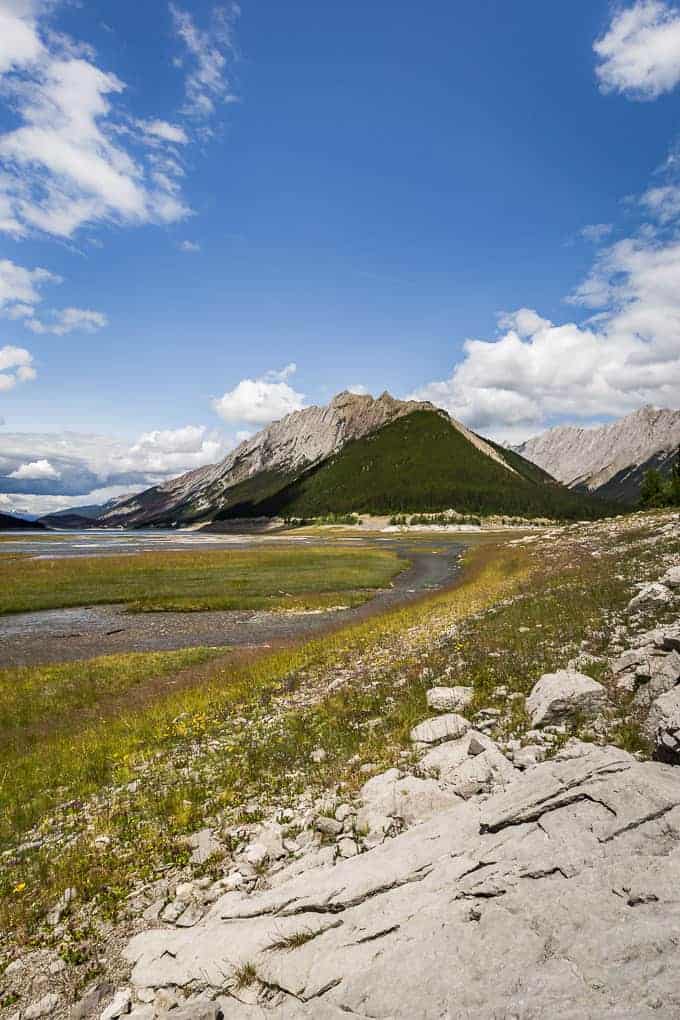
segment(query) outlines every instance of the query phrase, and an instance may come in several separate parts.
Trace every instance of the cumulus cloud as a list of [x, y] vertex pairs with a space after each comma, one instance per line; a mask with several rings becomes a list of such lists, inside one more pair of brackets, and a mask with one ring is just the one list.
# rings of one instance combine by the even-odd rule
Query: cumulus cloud
[[213, 402], [214, 409], [226, 422], [235, 422], [253, 425], [263, 425], [282, 417], [305, 406], [305, 396], [292, 388], [287, 380], [296, 372], [296, 364], [289, 364], [282, 370], [269, 372], [257, 379], [243, 379], [235, 387]]
[[[473, 428], [507, 440], [522, 439], [539, 428], [565, 420], [585, 422], [625, 414], [647, 403], [678, 408], [680, 385], [680, 217], [679, 153], [674, 149], [664, 167], [666, 179], [644, 192], [636, 206], [648, 217], [635, 234], [598, 250], [591, 271], [566, 301], [590, 312], [583, 319], [556, 323], [527, 307], [499, 316], [499, 335], [492, 339], [468, 339], [463, 346], [463, 356], [448, 379], [428, 383], [414, 394], [443, 406]], [[601, 85], [640, 98], [652, 98], [673, 88], [680, 80], [680, 9], [655, 0], [617, 9], [607, 33], [595, 44]], [[610, 224], [593, 224], [580, 233], [601, 246], [613, 231]]]
[[617, 9], [605, 34], [594, 43], [594, 50], [600, 62], [595, 70], [603, 92], [617, 91], [635, 99], [654, 99], [664, 93], [672, 91], [680, 81], [680, 9], [662, 0], [638, 0], [633, 5]]
[[0, 391], [6, 391], [12, 389], [17, 383], [28, 382], [36, 378], [36, 373], [33, 363], [33, 358], [30, 352], [24, 348], [9, 345], [5, 345], [0, 350]]
[[237, 440], [201, 426], [190, 426], [176, 429], [156, 430], [141, 434], [134, 442], [127, 442], [113, 436], [65, 432], [56, 434], [0, 432], [0, 492], [20, 496], [64, 496], [67, 507], [82, 496], [87, 502], [99, 502], [91, 496], [96, 489], [118, 487], [122, 493], [138, 490], [163, 481], [189, 470], [219, 461]]
[[60, 479], [60, 474], [47, 459], [40, 459], [40, 460], [23, 463], [8, 475], [8, 478], [20, 480], [25, 480]]
[[[0, 75], [34, 62], [39, 58], [42, 47], [35, 30], [31, 16], [31, 4], [4, 4], [0, 11]], [[25, 20], [20, 15], [25, 14]]]
[[584, 421], [627, 413], [646, 403], [677, 408], [680, 389], [680, 240], [676, 232], [680, 204], [675, 197], [677, 186], [673, 183], [654, 190], [664, 192], [665, 200], [654, 201], [646, 191], [641, 206], [654, 214], [657, 222], [643, 223], [637, 233], [599, 250], [590, 272], [567, 300], [589, 312], [585, 320], [554, 323], [528, 307], [499, 317], [500, 336], [491, 340], [467, 340], [462, 359], [447, 380], [429, 383], [416, 394], [440, 404], [472, 427], [504, 439], [523, 438], [540, 427], [562, 420]]
[[177, 60], [178, 66], [186, 66], [184, 112], [193, 118], [205, 119], [213, 114], [218, 103], [235, 102], [236, 98], [227, 75], [228, 56], [234, 56], [233, 25], [240, 12], [239, 4], [233, 3], [227, 8], [217, 7], [213, 10], [211, 27], [203, 30], [197, 26], [191, 13], [171, 2], [170, 9], [175, 29], [185, 48], [185, 55]]
[[0, 72], [4, 93], [9, 96], [18, 125], [0, 135], [0, 158], [4, 167], [0, 175], [0, 229], [19, 238], [34, 230], [69, 238], [84, 224], [102, 222], [128, 223], [171, 222], [184, 218], [190, 212], [177, 192], [177, 182], [172, 176], [159, 177], [136, 151], [152, 138], [155, 150], [165, 145], [170, 150], [170, 165], [177, 164], [176, 149], [187, 140], [182, 128], [159, 119], [145, 121], [135, 127], [117, 106], [126, 85], [114, 74], [98, 67], [91, 49], [50, 31], [40, 23], [40, 12], [29, 3], [3, 3], [0, 27]]
[[495, 340], [466, 340], [463, 357], [448, 380], [427, 384], [414, 395], [441, 405], [474, 428], [505, 439], [522, 438], [541, 425], [558, 419], [587, 420], [605, 415], [623, 415], [646, 403], [677, 407], [680, 379], [680, 242], [662, 242], [644, 235], [613, 244], [596, 262], [591, 273], [572, 297], [572, 302], [596, 310], [596, 314], [584, 323], [570, 322], [556, 324], [527, 308], [500, 317], [501, 335]]
[[34, 494], [0, 493], [0, 511], [19, 514], [44, 515], [62, 510], [87, 506], [102, 505], [110, 500], [131, 495], [143, 488], [138, 484], [127, 486], [106, 486], [94, 489], [78, 497], [66, 495], [38, 495]]
[[144, 470], [158, 474], [177, 473], [215, 462], [225, 455], [226, 449], [224, 438], [214, 434], [209, 434], [204, 426], [188, 426], [172, 430], [156, 430], [142, 434], [130, 449], [128, 457], [130, 466], [138, 469], [142, 464]]
[[201, 251], [201, 246], [199, 243], [189, 240], [184, 240], [179, 243], [178, 248], [185, 253], [197, 253]]

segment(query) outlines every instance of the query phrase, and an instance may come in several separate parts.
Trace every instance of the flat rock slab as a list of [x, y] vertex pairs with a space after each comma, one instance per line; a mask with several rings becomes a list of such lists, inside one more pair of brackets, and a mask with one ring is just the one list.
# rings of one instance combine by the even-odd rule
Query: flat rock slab
[[[516, 777], [505, 792], [461, 802], [367, 853], [307, 873], [266, 892], [226, 894], [192, 931], [155, 929], [135, 936], [126, 948], [134, 987], [190, 986], [192, 993], [218, 997], [226, 1020], [345, 1020], [349, 1017], [395, 1019], [462, 1017], [489, 1020], [502, 1016], [541, 1020], [547, 1017], [649, 1020], [680, 1015], [680, 984], [677, 977], [677, 945], [680, 938], [680, 771], [659, 763], [639, 763], [625, 751], [595, 748], [575, 759], [545, 762]], [[247, 988], [240, 987], [237, 976], [248, 966], [256, 975]], [[293, 935], [299, 938], [297, 948], [285, 951], [276, 947]]]

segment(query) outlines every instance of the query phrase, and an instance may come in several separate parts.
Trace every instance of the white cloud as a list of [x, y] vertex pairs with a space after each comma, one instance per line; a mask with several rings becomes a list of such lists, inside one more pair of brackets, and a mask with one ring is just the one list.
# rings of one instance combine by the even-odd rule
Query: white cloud
[[29, 308], [43, 300], [39, 289], [47, 283], [61, 283], [61, 278], [42, 268], [27, 269], [7, 259], [0, 259], [0, 311], [15, 318], [11, 313], [12, 307]]
[[215, 111], [216, 103], [234, 102], [236, 98], [226, 74], [227, 70], [227, 56], [235, 54], [232, 35], [234, 22], [240, 13], [239, 5], [233, 2], [228, 9], [216, 7], [213, 12], [211, 29], [206, 30], [198, 28], [190, 12], [170, 3], [170, 8], [176, 32], [186, 48], [186, 55], [178, 61], [179, 66], [188, 65], [185, 83], [186, 100], [184, 112], [190, 116], [203, 119], [210, 117]]
[[600, 223], [598, 224], [590, 224], [583, 227], [580, 231], [580, 235], [583, 239], [593, 243], [598, 244], [605, 240], [611, 233], [613, 229], [613, 224]]
[[7, 476], [12, 479], [25, 480], [60, 479], [60, 474], [46, 458], [35, 461], [23, 463]]
[[[664, 166], [670, 182], [648, 189], [637, 204], [657, 222], [642, 224], [637, 233], [599, 250], [590, 272], [567, 302], [594, 311], [585, 321], [554, 323], [528, 307], [499, 317], [500, 335], [493, 340], [466, 340], [462, 357], [449, 378], [424, 385], [413, 396], [432, 400], [475, 429], [509, 441], [522, 439], [544, 426], [566, 420], [584, 422], [626, 414], [646, 403], [678, 408], [680, 389], [680, 239], [677, 230], [680, 220], [680, 186], [676, 182], [680, 158], [674, 150]], [[680, 82], [680, 10], [663, 3], [646, 1], [617, 11], [606, 35], [594, 47], [603, 61], [598, 70], [602, 86], [645, 97], [657, 96]], [[593, 224], [580, 233], [599, 245], [612, 232], [610, 224]]]
[[605, 415], [623, 415], [646, 403], [677, 407], [680, 378], [680, 242], [656, 240], [645, 235], [613, 244], [596, 262], [591, 273], [571, 300], [599, 311], [585, 323], [568, 322], [556, 325], [528, 308], [501, 317], [502, 335], [494, 341], [466, 340], [463, 358], [448, 380], [428, 384], [413, 394], [441, 405], [472, 427], [506, 439], [522, 438], [547, 422], [563, 419], [586, 420]]
[[205, 426], [188, 426], [172, 430], [157, 430], [142, 434], [130, 450], [128, 456], [130, 467], [160, 474], [177, 473], [218, 461], [226, 452], [226, 445], [223, 437], [208, 434]]
[[180, 250], [186, 253], [197, 253], [201, 251], [201, 246], [199, 243], [188, 240], [182, 240], [178, 246]]
[[33, 358], [29, 351], [23, 348], [9, 345], [0, 348], [0, 391], [6, 391], [11, 389], [18, 383], [32, 381], [37, 376], [33, 364]]
[[[38, 59], [41, 51], [41, 45], [36, 33], [32, 18], [30, 16], [30, 4], [22, 5], [5, 3], [0, 10], [0, 74], [10, 71], [34, 62]], [[26, 17], [18, 16], [22, 14]]]
[[662, 224], [668, 224], [680, 215], [680, 187], [672, 184], [652, 188], [646, 191], [641, 198], [641, 203], [649, 213], [655, 217]]
[[149, 140], [160, 140], [178, 144], [186, 144], [189, 140], [185, 131], [181, 126], [169, 123], [160, 119], [155, 119], [149, 121], [139, 120], [135, 122], [137, 126]]
[[145, 486], [139, 484], [124, 486], [105, 486], [88, 491], [79, 496], [65, 495], [42, 495], [18, 493], [0, 493], [0, 511], [20, 514], [43, 515], [61, 510], [82, 506], [101, 505], [112, 499], [133, 494], [142, 490]]
[[361, 384], [354, 384], [347, 387], [348, 392], [357, 395], [368, 395], [369, 391], [365, 385]]
[[638, 0], [631, 6], [617, 9], [606, 32], [594, 45], [594, 50], [600, 60], [596, 73], [604, 92], [616, 91], [637, 99], [654, 99], [662, 94], [673, 90], [680, 81], [680, 9], [662, 0]]
[[60, 310], [54, 310], [50, 313], [51, 321], [45, 322], [32, 317], [26, 319], [25, 326], [36, 334], [51, 334], [62, 336], [75, 331], [94, 333], [108, 325], [108, 318], [102, 313], [92, 310], [71, 307]]
[[[152, 431], [141, 434], [133, 443], [112, 436], [66, 432], [53, 434], [0, 432], [0, 492], [62, 496], [67, 497], [67, 506], [102, 487], [119, 486], [125, 492], [147, 487], [189, 470], [219, 461], [236, 444], [236, 437], [229, 437], [200, 425]], [[56, 474], [41, 473], [28, 476], [24, 465], [48, 462]]]
[[114, 106], [126, 87], [116, 75], [98, 68], [91, 50], [59, 35], [42, 31], [31, 5], [14, 3], [10, 6], [4, 0], [0, 30], [0, 75], [4, 70], [3, 89], [10, 98], [19, 125], [0, 135], [0, 157], [4, 168], [0, 176], [0, 228], [18, 237], [34, 230], [69, 238], [84, 224], [105, 221], [119, 223], [171, 222], [184, 218], [190, 211], [177, 193], [176, 180], [155, 178], [143, 159], [121, 143], [128, 137], [143, 144], [153, 138], [154, 150], [167, 145], [172, 153], [186, 138], [183, 129], [162, 120], [142, 121], [135, 131]]
[[232, 390], [228, 391], [220, 398], [213, 401], [213, 405], [217, 413], [227, 422], [236, 422], [251, 425], [264, 425], [271, 421], [282, 417], [305, 406], [305, 396], [292, 388], [287, 381], [296, 371], [295, 363], [291, 363], [281, 370], [268, 372], [262, 378], [241, 380]]
[[47, 283], [63, 283], [61, 278], [42, 268], [28, 269], [4, 258], [0, 263], [0, 314], [9, 319], [23, 321], [25, 327], [37, 334], [46, 334], [65, 335], [76, 330], [91, 333], [107, 325], [108, 320], [102, 312], [71, 307], [59, 310], [52, 309], [47, 312], [47, 321], [37, 318], [35, 306], [44, 300], [40, 289]]

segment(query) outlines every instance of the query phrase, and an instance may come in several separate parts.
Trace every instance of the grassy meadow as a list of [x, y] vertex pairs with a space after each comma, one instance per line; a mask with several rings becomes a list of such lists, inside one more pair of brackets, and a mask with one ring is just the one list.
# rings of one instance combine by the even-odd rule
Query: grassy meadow
[[297, 545], [292, 547], [143, 552], [131, 554], [40, 559], [22, 555], [0, 556], [0, 614], [102, 604], [125, 604], [131, 611], [190, 611], [246, 609], [322, 609], [338, 603], [357, 605], [377, 589], [388, 586], [393, 577], [407, 564], [391, 552], [368, 548], [357, 549]]
[[[183, 668], [202, 671], [202, 682], [168, 688], [148, 703], [129, 704], [122, 679], [117, 704], [108, 704], [101, 720], [75, 710], [67, 733], [63, 726], [66, 711], [32, 743], [30, 717], [23, 722], [28, 738], [0, 757], [0, 851], [24, 840], [45, 839], [44, 845], [0, 864], [0, 926], [21, 939], [39, 940], [44, 913], [69, 886], [104, 916], [116, 916], [133, 884], [156, 878], [168, 863], [186, 862], [188, 855], [182, 836], [203, 826], [238, 821], [253, 800], [268, 811], [289, 804], [302, 790], [355, 789], [365, 780], [360, 767], [369, 762], [383, 768], [398, 763], [412, 725], [427, 715], [426, 691], [435, 682], [473, 685], [477, 696], [469, 712], [496, 704], [496, 688], [526, 694], [541, 674], [561, 667], [582, 648], [596, 655], [604, 651], [630, 595], [632, 581], [658, 576], [660, 555], [679, 549], [645, 545], [645, 534], [632, 530], [604, 555], [594, 557], [588, 547], [560, 544], [533, 557], [530, 549], [486, 542], [469, 550], [463, 575], [453, 589], [296, 646], [244, 658], [234, 654]], [[76, 665], [44, 678], [25, 670], [22, 681], [26, 691], [74, 683], [73, 669], [86, 670], [95, 678], [105, 662]], [[610, 740], [631, 750], [644, 749], [624, 695], [618, 695], [621, 727], [613, 720]], [[12, 670], [7, 670], [0, 691], [5, 701], [0, 741], [7, 742], [13, 718]], [[514, 733], [529, 728], [521, 699], [510, 725]], [[106, 687], [95, 680], [90, 685], [96, 702]], [[310, 753], [321, 745], [327, 756], [316, 764]], [[139, 676], [141, 658], [134, 664], [118, 664]], [[108, 838], [106, 852], [94, 842], [100, 835]]]
[[[514, 585], [524, 566], [517, 552], [500, 557], [492, 546], [480, 546], [471, 553], [465, 580], [454, 590], [298, 645], [248, 658], [223, 653], [211, 664], [209, 649], [155, 656], [120, 656], [58, 666], [3, 670], [0, 691], [0, 850], [36, 833], [45, 833], [48, 844], [9, 867], [0, 866], [0, 927], [33, 931], [51, 902], [69, 885], [76, 885], [84, 898], [114, 906], [141, 868], [148, 876], [163, 861], [185, 854], [176, 839], [194, 829], [215, 808], [236, 809], [253, 789], [266, 798], [297, 790], [303, 785], [328, 780], [328, 766], [310, 765], [309, 753], [319, 741], [330, 750], [329, 760], [338, 771], [351, 753], [381, 754], [423, 709], [424, 687], [402, 687], [396, 700], [392, 681], [350, 687], [352, 692], [319, 697], [317, 704], [295, 707], [297, 694], [322, 672], [382, 661], [415, 627], [422, 650], [443, 622], [477, 611]], [[147, 702], [130, 702], [129, 691], [170, 666], [173, 654], [176, 684]], [[371, 714], [383, 709], [388, 725], [367, 742], [364, 724]], [[104, 860], [92, 841], [101, 832], [110, 837], [117, 850]], [[69, 833], [68, 844], [57, 853], [48, 845], [50, 832]], [[409, 638], [402, 666], [414, 669], [418, 661]], [[39, 703], [58, 702], [61, 689], [65, 704], [46, 717]], [[202, 683], [182, 684], [183, 673], [202, 669]], [[125, 784], [141, 778], [141, 787], [134, 796], [125, 794]], [[109, 802], [100, 795], [113, 787], [123, 791]], [[282, 697], [292, 703], [276, 715], [276, 705]], [[92, 818], [83, 815], [83, 803], [94, 805]], [[88, 690], [81, 696], [76, 692], [83, 679]], [[273, 732], [263, 721], [275, 715]]]

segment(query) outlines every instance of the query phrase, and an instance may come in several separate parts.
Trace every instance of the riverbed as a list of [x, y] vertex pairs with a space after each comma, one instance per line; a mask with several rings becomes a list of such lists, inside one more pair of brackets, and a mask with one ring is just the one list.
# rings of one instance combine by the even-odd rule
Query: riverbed
[[346, 624], [365, 619], [450, 586], [456, 580], [464, 544], [460, 536], [352, 536], [297, 536], [207, 535], [196, 532], [83, 532], [13, 536], [0, 544], [0, 554], [19, 553], [33, 557], [100, 556], [196, 548], [252, 548], [270, 543], [362, 545], [394, 551], [409, 564], [387, 589], [380, 590], [365, 603], [353, 608], [338, 606], [330, 610], [309, 612], [234, 610], [224, 611], [132, 613], [120, 604], [39, 611], [0, 616], [0, 666], [15, 666], [86, 659], [99, 655], [140, 651], [161, 651], [200, 646], [264, 648], [319, 635]]

